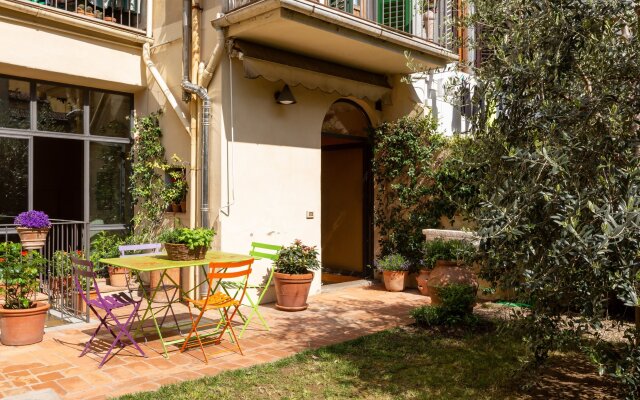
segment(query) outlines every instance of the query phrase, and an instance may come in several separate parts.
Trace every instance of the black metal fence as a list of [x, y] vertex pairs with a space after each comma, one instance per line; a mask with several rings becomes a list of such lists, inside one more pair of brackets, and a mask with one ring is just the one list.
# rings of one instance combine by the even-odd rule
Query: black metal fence
[[62, 10], [78, 14], [90, 20], [100, 20], [133, 28], [142, 30], [146, 29], [146, 0], [29, 0], [29, 2], [45, 6], [53, 7]]
[[[82, 259], [89, 257], [90, 248], [89, 241], [89, 224], [82, 221], [51, 219], [51, 227], [48, 233], [45, 246], [39, 251], [46, 260], [46, 266], [40, 271], [39, 288], [40, 295], [46, 295], [51, 306], [50, 314], [60, 319], [71, 322], [80, 320], [89, 321], [89, 311], [82, 301], [76, 290], [67, 256], [69, 254], [80, 255]], [[12, 217], [6, 216], [0, 216], [0, 241], [20, 243], [20, 240]]]

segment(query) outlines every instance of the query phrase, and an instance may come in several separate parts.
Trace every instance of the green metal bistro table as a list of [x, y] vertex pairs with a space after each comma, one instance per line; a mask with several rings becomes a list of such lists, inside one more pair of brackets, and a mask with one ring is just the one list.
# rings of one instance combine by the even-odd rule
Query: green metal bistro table
[[[165, 340], [162, 334], [162, 323], [158, 323], [158, 307], [153, 307], [153, 300], [158, 292], [162, 290], [166, 278], [179, 289], [182, 296], [187, 296], [191, 293], [195, 293], [199, 288], [208, 283], [204, 281], [197, 284], [192, 288], [185, 290], [166, 272], [170, 269], [197, 266], [201, 267], [204, 273], [208, 273], [208, 266], [210, 262], [234, 262], [248, 260], [252, 258], [251, 256], [217, 251], [208, 251], [204, 259], [199, 260], [181, 261], [169, 260], [166, 254], [133, 256], [117, 258], [100, 259], [99, 262], [109, 265], [126, 268], [130, 270], [139, 282], [143, 297], [146, 302], [147, 306], [143, 315], [140, 319], [140, 325], [138, 329], [142, 327], [145, 321], [152, 320], [163, 348], [163, 357], [168, 358], [167, 346], [185, 341], [183, 339]], [[153, 271], [162, 271], [158, 283], [155, 288], [146, 289], [139, 274]], [[177, 302], [167, 296], [168, 305], [160, 308], [171, 307], [171, 302]], [[213, 293], [217, 287], [209, 288]], [[179, 326], [175, 327], [179, 330]]]

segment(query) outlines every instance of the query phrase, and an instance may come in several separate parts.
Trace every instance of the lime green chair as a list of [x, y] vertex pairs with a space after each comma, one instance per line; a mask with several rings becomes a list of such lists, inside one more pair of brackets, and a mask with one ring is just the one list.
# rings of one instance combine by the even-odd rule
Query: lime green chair
[[[239, 311], [238, 314], [245, 323], [239, 335], [241, 339], [253, 316], [257, 316], [266, 330], [270, 330], [269, 326], [260, 313], [258, 307], [269, 287], [273, 278], [275, 268], [271, 267], [267, 280], [264, 284], [247, 284], [246, 289], [257, 289], [261, 291], [256, 301], [247, 292], [245, 295], [251, 309], [247, 315], [245, 315]], [[252, 242], [249, 254], [256, 260], [263, 259], [268, 259], [274, 261], [278, 258], [282, 246], [255, 242]], [[225, 281], [220, 283], [226, 293], [231, 296], [230, 291], [237, 291], [242, 290], [245, 286], [245, 281]]]

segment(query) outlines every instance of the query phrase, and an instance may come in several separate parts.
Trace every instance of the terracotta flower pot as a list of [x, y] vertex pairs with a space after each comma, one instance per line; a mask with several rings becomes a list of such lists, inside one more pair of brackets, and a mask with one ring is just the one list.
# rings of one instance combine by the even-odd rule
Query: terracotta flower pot
[[404, 291], [405, 287], [405, 277], [408, 271], [383, 271], [383, 279], [385, 286], [386, 290], [392, 292], [400, 292]]
[[452, 284], [462, 284], [472, 286], [476, 291], [478, 287], [477, 277], [471, 270], [463, 265], [458, 265], [457, 261], [450, 261], [438, 260], [430, 274], [427, 284], [429, 294], [431, 298], [431, 305], [437, 305], [441, 304], [441, 300], [438, 294], [438, 288]]
[[[78, 314], [83, 315], [87, 312], [87, 308], [86, 304], [79, 293], [74, 293], [75, 298], [76, 302], [75, 305], [75, 309]], [[97, 299], [97, 293], [93, 290], [92, 289], [89, 293], [88, 297], [90, 301], [93, 300]]]
[[17, 227], [16, 229], [20, 238], [22, 245], [23, 250], [38, 250], [42, 248], [46, 243], [46, 239], [50, 228], [38, 228], [40, 229], [33, 228]]
[[40, 342], [43, 340], [44, 331], [46, 316], [50, 306], [48, 303], [36, 303], [34, 307], [27, 309], [5, 309], [0, 305], [0, 341], [3, 345], [14, 346], [28, 345]]
[[306, 274], [287, 274], [275, 272], [274, 276], [276, 295], [276, 308], [285, 311], [301, 311], [308, 308], [307, 300], [311, 284], [314, 274], [310, 272]]
[[126, 268], [110, 266], [109, 265], [108, 269], [110, 284], [111, 286], [122, 287], [127, 286], [127, 277], [130, 271]]
[[431, 271], [425, 269], [421, 269], [419, 272], [418, 276], [416, 278], [417, 286], [420, 293], [427, 296], [429, 295], [429, 289], [427, 285]]

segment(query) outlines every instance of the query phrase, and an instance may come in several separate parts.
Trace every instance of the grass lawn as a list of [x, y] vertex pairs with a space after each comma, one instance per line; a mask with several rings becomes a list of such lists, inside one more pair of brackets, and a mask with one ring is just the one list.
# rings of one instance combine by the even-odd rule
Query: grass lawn
[[[166, 386], [157, 391], [133, 394], [120, 398], [133, 400], [190, 399], [425, 399], [469, 399], [478, 400], [571, 398], [576, 399], [614, 399], [615, 388], [611, 382], [594, 374], [592, 367], [577, 354], [555, 354], [547, 367], [538, 372], [522, 374], [520, 359], [526, 352], [520, 339], [511, 330], [499, 334], [491, 329], [473, 333], [429, 331], [407, 327], [395, 329], [364, 337], [353, 341], [304, 352], [277, 362], [224, 373], [212, 377]], [[529, 389], [521, 389], [527, 382]]]
[[125, 396], [121, 399], [332, 399], [360, 398], [369, 399], [508, 399], [512, 389], [509, 382], [519, 365], [518, 357], [525, 353], [522, 343], [511, 334], [499, 335], [491, 333], [462, 334], [457, 337], [407, 328], [398, 328], [344, 343], [302, 353], [274, 363], [228, 372], [215, 376], [163, 387], [158, 391]]

